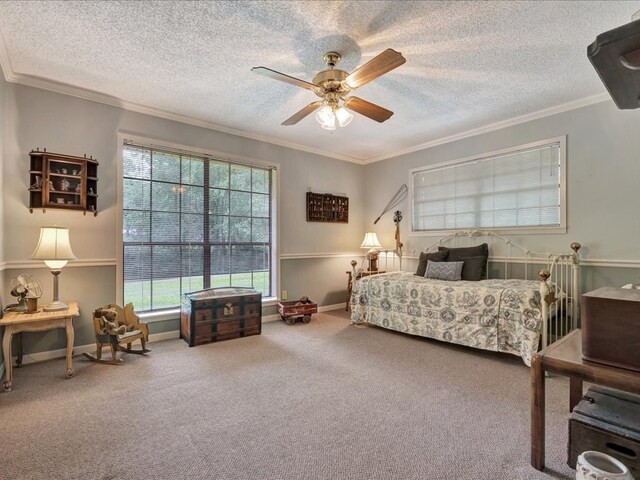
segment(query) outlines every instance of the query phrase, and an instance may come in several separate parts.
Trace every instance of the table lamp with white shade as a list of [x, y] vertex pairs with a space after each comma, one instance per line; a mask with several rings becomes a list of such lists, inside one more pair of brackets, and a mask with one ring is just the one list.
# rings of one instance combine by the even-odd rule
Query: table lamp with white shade
[[54, 227], [41, 227], [40, 236], [37, 246], [32, 256], [33, 259], [43, 260], [50, 269], [54, 276], [53, 293], [53, 301], [49, 304], [44, 306], [43, 311], [55, 311], [68, 309], [68, 305], [58, 299], [58, 278], [62, 268], [66, 265], [68, 261], [76, 258], [71, 248], [69, 240], [69, 230], [66, 228], [52, 226]]
[[382, 249], [382, 246], [379, 241], [375, 232], [367, 232], [361, 245], [360, 248], [364, 248], [369, 249], [367, 254], [367, 258], [369, 261], [369, 271], [378, 271], [377, 263], [378, 255], [378, 250]]

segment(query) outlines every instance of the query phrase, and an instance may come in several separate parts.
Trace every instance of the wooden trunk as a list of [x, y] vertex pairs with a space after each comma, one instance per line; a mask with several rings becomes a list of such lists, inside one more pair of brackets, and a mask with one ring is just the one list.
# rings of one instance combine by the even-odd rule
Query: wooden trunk
[[191, 346], [254, 335], [261, 334], [261, 320], [262, 316], [261, 293], [250, 288], [232, 287], [210, 289], [184, 294], [182, 298], [180, 327], [181, 337]]
[[634, 478], [640, 478], [640, 396], [599, 386], [593, 386], [588, 390], [583, 399], [575, 408], [569, 421], [568, 464], [575, 469], [578, 455], [585, 451], [592, 450], [605, 453], [619, 460], [628, 467]]

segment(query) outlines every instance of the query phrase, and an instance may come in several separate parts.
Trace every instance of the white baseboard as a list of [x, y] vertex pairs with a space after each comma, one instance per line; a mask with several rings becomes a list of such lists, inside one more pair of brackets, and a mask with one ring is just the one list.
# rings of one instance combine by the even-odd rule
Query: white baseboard
[[[61, 358], [66, 356], [66, 348], [23, 355], [23, 364], [28, 364], [52, 359], [57, 358]], [[149, 343], [171, 339], [175, 339], [179, 338], [179, 330], [164, 332], [149, 335]], [[96, 348], [95, 343], [78, 346], [74, 346], [73, 351], [74, 356], [86, 353], [94, 353]], [[4, 362], [0, 367], [0, 378], [4, 373]], [[17, 357], [13, 356], [12, 361], [15, 365], [15, 360]]]
[[166, 340], [172, 339], [176, 339], [180, 338], [180, 330], [175, 330], [173, 331], [163, 332], [149, 335], [149, 342], [151, 343]]
[[[61, 358], [66, 356], [66, 348], [23, 355], [23, 365], [56, 358]], [[160, 341], [180, 338], [180, 333], [178, 329], [173, 331], [164, 332], [149, 335], [149, 343], [159, 342]], [[73, 351], [74, 355], [86, 353], [93, 353], [95, 350], [95, 343], [78, 346], [74, 346]], [[322, 312], [340, 309], [344, 308], [344, 304], [337, 304], [318, 307], [318, 311]], [[263, 316], [262, 321], [263, 323], [282, 320], [279, 314], [273, 314], [275, 315]], [[0, 379], [4, 374], [4, 362], [0, 366]], [[15, 362], [16, 357], [12, 357], [12, 362]]]

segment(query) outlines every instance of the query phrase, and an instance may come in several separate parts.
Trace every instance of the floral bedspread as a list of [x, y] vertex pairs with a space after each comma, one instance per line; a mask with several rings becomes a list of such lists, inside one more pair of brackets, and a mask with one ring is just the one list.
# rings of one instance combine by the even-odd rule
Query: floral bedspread
[[394, 272], [360, 278], [354, 285], [351, 298], [351, 320], [353, 324], [367, 323], [403, 332], [481, 349], [510, 353], [521, 357], [527, 366], [531, 366], [531, 358], [538, 350], [542, 322], [540, 282], [533, 280], [508, 280], [494, 279], [478, 281], [449, 281], [426, 279], [407, 272]]

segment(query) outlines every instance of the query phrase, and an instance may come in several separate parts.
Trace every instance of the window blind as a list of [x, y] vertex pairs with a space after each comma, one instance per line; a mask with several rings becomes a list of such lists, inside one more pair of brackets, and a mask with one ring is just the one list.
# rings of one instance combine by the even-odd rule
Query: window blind
[[253, 287], [265, 296], [272, 296], [271, 274], [272, 230], [272, 168], [231, 162], [184, 152], [166, 150], [141, 145], [125, 144], [123, 148], [123, 296], [125, 303], [133, 302], [137, 312], [179, 307], [182, 293], [218, 286], [238, 286]]
[[480, 228], [507, 228], [556, 227], [561, 224], [561, 146], [559, 141], [529, 149], [432, 168], [419, 169], [412, 173], [413, 198], [412, 222], [414, 231], [445, 230]]

